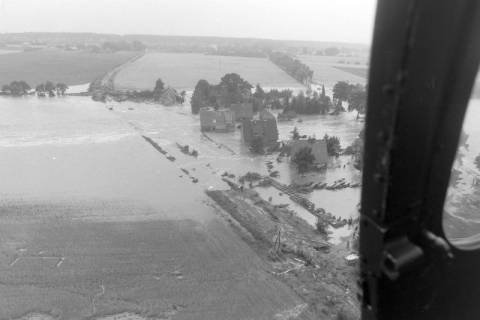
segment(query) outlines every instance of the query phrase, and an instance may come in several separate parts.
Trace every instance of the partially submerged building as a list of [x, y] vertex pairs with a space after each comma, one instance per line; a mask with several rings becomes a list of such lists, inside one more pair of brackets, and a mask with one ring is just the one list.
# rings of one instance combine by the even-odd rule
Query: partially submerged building
[[201, 108], [199, 113], [200, 117], [201, 131], [209, 131], [224, 132], [233, 131], [235, 127], [235, 123], [233, 113], [231, 110], [226, 109], [222, 109], [216, 110], [210, 107]]
[[279, 137], [276, 119], [274, 115], [264, 109], [257, 117], [251, 119], [247, 119], [243, 120], [242, 125], [242, 135], [245, 142], [249, 144], [259, 136], [262, 140], [263, 146], [268, 147], [273, 147], [277, 142]]
[[290, 110], [286, 112], [279, 113], [277, 119], [279, 121], [290, 121], [294, 119], [297, 116], [295, 112], [296, 111]]
[[311, 139], [304, 139], [292, 140], [288, 143], [290, 147], [290, 156], [292, 157], [303, 148], [310, 148], [314, 157], [314, 161], [313, 164], [317, 166], [325, 166], [328, 161], [328, 154], [326, 141], [323, 139], [319, 140], [309, 138]]
[[242, 121], [246, 119], [252, 119], [254, 114], [253, 109], [253, 104], [251, 103], [234, 103], [236, 104], [231, 104], [230, 108], [234, 114], [234, 117], [235, 121]]
[[165, 106], [171, 106], [177, 104], [179, 95], [175, 89], [171, 87], [167, 87], [167, 88], [163, 90], [163, 91], [158, 98], [159, 103]]

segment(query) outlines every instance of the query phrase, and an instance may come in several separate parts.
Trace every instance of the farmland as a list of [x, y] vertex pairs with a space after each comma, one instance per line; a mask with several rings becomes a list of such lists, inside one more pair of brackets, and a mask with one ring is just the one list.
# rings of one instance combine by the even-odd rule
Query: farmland
[[200, 54], [182, 53], [149, 53], [133, 63], [127, 66], [116, 75], [115, 84], [116, 89], [134, 89], [139, 90], [152, 88], [157, 78], [161, 78], [165, 83], [177, 89], [181, 89], [192, 90], [200, 79], [204, 79], [212, 83], [218, 83], [221, 77], [227, 73], [237, 73], [252, 84], [260, 83], [264, 87], [302, 87], [298, 82], [265, 58], [252, 58], [228, 56], [217, 56]]
[[361, 76], [359, 77], [367, 78], [368, 74], [368, 68], [366, 67], [353, 67], [339, 66], [335, 66], [335, 68], [340, 70], [343, 71], [351, 73], [354, 75]]
[[[365, 64], [366, 60], [365, 58], [345, 57], [312, 56], [311, 56], [304, 55], [297, 58], [310, 67], [314, 72], [314, 82], [325, 85], [329, 87], [333, 86], [337, 81], [347, 81], [351, 83], [355, 83], [366, 84], [366, 72], [367, 68]], [[347, 62], [350, 64], [343, 64], [339, 61]]]
[[91, 81], [132, 58], [139, 53], [131, 52], [105, 53], [93, 53], [78, 51], [67, 51], [51, 49], [4, 54], [0, 54], [0, 84], [8, 83], [14, 80], [24, 80], [33, 87], [37, 84], [50, 80], [54, 82], [63, 82], [69, 85], [75, 85], [87, 83]]

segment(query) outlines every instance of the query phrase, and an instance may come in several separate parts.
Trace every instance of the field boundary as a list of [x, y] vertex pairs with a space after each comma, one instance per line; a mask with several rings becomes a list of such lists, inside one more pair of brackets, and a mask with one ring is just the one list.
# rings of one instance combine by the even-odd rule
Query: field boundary
[[[134, 62], [143, 57], [146, 53], [146, 51], [144, 51], [140, 54], [139, 54], [125, 62], [119, 65], [110, 71], [105, 74], [101, 79], [100, 81], [100, 85], [112, 91], [117, 91], [115, 88], [115, 78], [119, 72], [129, 65], [133, 64]], [[118, 92], [126, 92], [127, 90], [118, 90]]]

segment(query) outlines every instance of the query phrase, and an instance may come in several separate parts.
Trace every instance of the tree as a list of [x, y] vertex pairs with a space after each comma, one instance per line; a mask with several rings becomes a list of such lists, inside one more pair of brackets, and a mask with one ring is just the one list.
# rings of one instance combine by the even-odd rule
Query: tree
[[50, 96], [54, 96], [55, 85], [50, 81], [47, 81], [45, 84], [45, 91], [49, 93]]
[[325, 133], [324, 140], [326, 141], [327, 147], [327, 151], [330, 156], [335, 156], [339, 154], [341, 150], [341, 147], [339, 138], [335, 136], [329, 136], [326, 134]]
[[474, 162], [477, 168], [480, 170], [480, 154], [475, 158]]
[[179, 98], [180, 99], [178, 99], [181, 104], [183, 104], [185, 101], [186, 95], [186, 91], [184, 90], [183, 89], [180, 93]]
[[321, 97], [323, 100], [326, 96], [325, 87], [326, 86], [322, 85]]
[[296, 152], [292, 158], [292, 162], [297, 166], [297, 170], [301, 173], [308, 171], [308, 170], [312, 165], [315, 159], [315, 158], [310, 147], [305, 147]]
[[6, 84], [2, 86], [2, 92], [7, 93], [11, 93], [11, 89], [9, 85], [7, 84]]
[[155, 100], [159, 100], [165, 88], [164, 82], [163, 82], [160, 78], [156, 80], [155, 85], [153, 92], [153, 97]]
[[265, 91], [261, 88], [260, 84], [257, 84], [256, 86], [255, 93], [253, 95], [255, 98], [263, 100], [264, 98], [265, 100]]
[[255, 136], [252, 140], [250, 144], [250, 150], [254, 153], [258, 154], [262, 154], [264, 150], [264, 146], [262, 137], [260, 136]]
[[197, 114], [199, 112], [200, 108], [208, 106], [210, 101], [210, 95], [211, 87], [209, 83], [205, 80], [204, 81], [203, 79], [198, 81], [195, 87], [194, 92], [191, 99], [191, 110], [193, 114]]
[[292, 133], [292, 140], [298, 140], [300, 139], [300, 135], [297, 128], [298, 127], [294, 127], [294, 128], [291, 133]]
[[352, 88], [349, 84], [348, 82], [343, 81], [339, 81], [334, 85], [333, 90], [333, 98], [342, 101], [347, 101], [350, 95], [351, 89]]
[[235, 103], [240, 103], [245, 101], [251, 97], [251, 93], [252, 85], [235, 73], [229, 73], [222, 77], [219, 85], [220, 95], [224, 103], [228, 106]]
[[14, 81], [12, 82], [11, 82], [9, 86], [8, 86], [10, 94], [14, 96], [21, 96], [27, 94], [28, 92], [31, 88], [25, 81]]
[[361, 86], [356, 86], [352, 88], [352, 89], [348, 99], [349, 105], [348, 109], [350, 110], [348, 111], [356, 110], [363, 115], [366, 111], [366, 102], [367, 94], [365, 89]]
[[29, 89], [30, 91], [31, 89], [30, 85], [26, 83], [26, 82], [22, 80], [23, 81], [19, 81], [19, 83], [22, 89], [24, 94], [28, 93]]
[[155, 84], [154, 91], [154, 92], [158, 92], [160, 93], [165, 89], [164, 85], [165, 86], [163, 81], [159, 78], [160, 79], [157, 79]]
[[35, 90], [37, 93], [41, 93], [47, 91], [45, 90], [45, 86], [42, 82], [41, 84], [38, 84], [35, 89]]
[[64, 83], [57, 83], [56, 87], [57, 93], [57, 95], [65, 95], [65, 93], [68, 88], [68, 86]]

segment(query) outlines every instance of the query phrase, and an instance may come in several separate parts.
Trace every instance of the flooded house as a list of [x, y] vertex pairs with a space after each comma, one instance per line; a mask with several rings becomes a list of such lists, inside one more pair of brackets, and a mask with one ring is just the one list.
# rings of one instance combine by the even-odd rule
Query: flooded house
[[297, 116], [295, 111], [291, 110], [290, 110], [286, 112], [279, 113], [277, 119], [279, 121], [289, 121], [293, 120]]
[[247, 119], [243, 120], [242, 125], [242, 133], [243, 139], [246, 143], [250, 143], [257, 137], [261, 137], [264, 147], [273, 147], [277, 142], [279, 137], [278, 132], [277, 124], [275, 116], [267, 110], [264, 110], [259, 113], [259, 115], [251, 119]]
[[200, 117], [201, 131], [207, 131], [226, 132], [233, 131], [235, 127], [234, 115], [232, 111], [228, 109], [222, 109], [216, 110], [210, 107], [201, 108], [199, 113]]
[[254, 114], [253, 109], [253, 104], [251, 103], [234, 103], [236, 104], [231, 104], [230, 108], [234, 114], [234, 117], [235, 121], [242, 121], [245, 119], [252, 119]]
[[178, 98], [179, 95], [175, 89], [171, 87], [166, 87], [168, 88], [164, 89], [160, 96], [158, 98], [159, 103], [166, 106], [171, 106], [177, 104]]
[[314, 157], [314, 165], [319, 166], [326, 166], [328, 159], [328, 154], [326, 141], [323, 139], [319, 140], [309, 138], [311, 139], [306, 139], [292, 140], [288, 143], [290, 147], [290, 155], [292, 156], [305, 147], [310, 148]]

